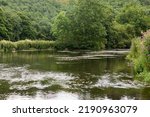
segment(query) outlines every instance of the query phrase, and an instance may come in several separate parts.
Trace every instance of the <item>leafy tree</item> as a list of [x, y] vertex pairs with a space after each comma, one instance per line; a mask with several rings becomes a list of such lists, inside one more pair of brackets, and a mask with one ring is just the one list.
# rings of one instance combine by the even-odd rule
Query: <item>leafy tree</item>
[[31, 19], [26, 15], [22, 13], [18, 13], [18, 14], [21, 19], [21, 23], [20, 24], [22, 29], [21, 30], [20, 38], [22, 39], [31, 38], [29, 39], [34, 39], [36, 36], [36, 31], [33, 27], [32, 22], [31, 24]]
[[59, 38], [60, 39], [64, 40], [68, 38], [69, 34], [69, 26], [71, 22], [70, 22], [68, 17], [67, 17], [65, 12], [63, 11], [59, 13], [54, 19], [54, 21], [52, 25], [52, 30], [53, 34]]
[[[51, 39], [53, 38], [51, 32], [51, 21], [54, 16], [56, 16], [59, 11], [67, 8], [66, 6], [68, 2], [67, 0], [62, 1], [58, 0], [3, 0], [1, 1], [0, 2], [0, 7], [2, 7], [7, 15], [4, 15], [7, 17], [4, 26], [2, 26], [6, 28], [3, 28], [3, 36], [2, 38], [13, 40], [13, 41], [21, 39], [30, 38], [34, 39], [34, 38], [38, 39], [40, 38], [47, 39]], [[2, 31], [0, 32], [1, 34], [2, 32]], [[21, 22], [20, 20], [21, 18]]]
[[135, 4], [129, 3], [130, 4], [126, 4], [117, 14], [116, 17], [113, 21], [113, 25], [111, 25], [110, 29], [108, 32], [107, 44], [107, 48], [128, 48], [130, 47], [132, 38], [134, 38], [138, 36], [141, 36], [141, 32], [145, 31], [150, 28], [150, 24], [149, 26], [150, 20], [149, 20], [150, 18], [148, 14], [147, 15], [147, 11], [146, 7], [141, 6], [139, 3]]
[[74, 42], [74, 48], [79, 49], [97, 49], [104, 48], [106, 40], [105, 39], [106, 31], [104, 26], [103, 23], [104, 22], [106, 17], [104, 13], [105, 7], [97, 0], [84, 0], [80, 1], [81, 0], [77, 1], [75, 9], [70, 12], [67, 12], [66, 16], [64, 12], [63, 12], [58, 15], [55, 19], [53, 26], [53, 32], [57, 34], [59, 37], [60, 38], [64, 40], [66, 37], [67, 41], [69, 40], [73, 40], [70, 42]]
[[122, 10], [118, 16], [118, 17], [117, 21], [122, 24], [127, 24], [127, 23], [132, 25], [134, 26], [133, 31], [134, 29], [135, 34], [132, 35], [138, 36], [141, 35], [141, 31], [145, 31], [150, 27], [146, 24], [149, 24], [146, 22], [146, 18], [150, 17], [148, 16], [147, 15], [145, 11], [146, 11], [144, 7], [138, 4], [128, 4], [130, 5], [126, 5]]
[[57, 40], [56, 46], [60, 48], [81, 49], [100, 49], [105, 47], [108, 48], [129, 48], [132, 38], [136, 37], [141, 35], [141, 32], [143, 32], [150, 28], [150, 7], [149, 0], [0, 0], [0, 39], [4, 39], [8, 40], [15, 41], [28, 38], [33, 39], [38, 39]]
[[8, 31], [6, 27], [6, 16], [3, 10], [3, 9], [0, 8], [0, 37], [1, 39], [5, 38], [3, 39], [9, 38]]
[[78, 5], [74, 12], [75, 15], [74, 16], [72, 19], [72, 30], [73, 36], [72, 38], [76, 39], [81, 47], [82, 48], [98, 48], [96, 49], [104, 48], [105, 42], [105, 38], [106, 32], [105, 28], [103, 24], [105, 20], [105, 15], [107, 14], [104, 14], [105, 8], [99, 1], [100, 0], [83, 0], [81, 1], [79, 0], [77, 4]]

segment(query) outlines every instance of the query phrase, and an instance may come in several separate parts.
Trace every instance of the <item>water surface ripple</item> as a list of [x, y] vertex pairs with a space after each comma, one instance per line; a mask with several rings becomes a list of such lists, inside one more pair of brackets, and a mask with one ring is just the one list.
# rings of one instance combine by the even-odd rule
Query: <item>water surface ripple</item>
[[89, 52], [48, 52], [34, 52], [27, 52], [9, 53], [7, 54], [1, 53], [0, 66], [0, 99], [10, 100], [19, 99], [27, 100], [34, 99], [40, 99], [63, 100], [89, 100], [106, 99], [121, 100], [132, 99], [136, 100], [141, 99], [150, 99], [149, 85], [138, 81], [133, 79], [133, 68], [125, 58], [126, 51], [111, 51]]

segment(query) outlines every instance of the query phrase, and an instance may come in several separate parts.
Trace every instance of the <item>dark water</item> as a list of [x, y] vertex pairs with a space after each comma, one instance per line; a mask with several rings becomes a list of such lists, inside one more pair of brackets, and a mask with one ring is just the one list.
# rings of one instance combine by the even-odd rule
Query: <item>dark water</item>
[[9, 53], [5, 54], [0, 52], [0, 99], [6, 99], [4, 100], [13, 99], [45, 99], [64, 100], [62, 99], [69, 100], [86, 100], [109, 99], [117, 100], [124, 99], [135, 99], [133, 100], [143, 99], [147, 100], [150, 99], [150, 86], [146, 84], [133, 80], [133, 71], [127, 60], [125, 60], [125, 55], [120, 55], [120, 53], [108, 52], [81, 52], [83, 53], [75, 52], [55, 52], [49, 51], [39, 52], [27, 52]]

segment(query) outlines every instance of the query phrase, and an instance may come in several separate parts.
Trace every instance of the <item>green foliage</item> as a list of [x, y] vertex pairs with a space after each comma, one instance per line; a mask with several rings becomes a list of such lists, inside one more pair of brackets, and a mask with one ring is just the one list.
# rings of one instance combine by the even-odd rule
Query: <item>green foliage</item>
[[142, 3], [140, 4], [146, 5], [150, 5], [150, 1], [148, 0], [138, 0]]
[[[129, 4], [125, 6], [121, 11], [117, 18], [117, 21], [122, 24], [129, 24], [133, 26], [133, 31], [131, 32], [135, 32], [131, 35], [140, 36], [141, 34], [141, 30], [144, 31], [146, 31], [149, 27], [146, 22], [145, 18], [149, 16], [147, 16], [146, 7], [144, 7], [139, 4]], [[150, 16], [149, 17], [150, 19]]]
[[150, 82], [150, 72], [143, 72], [136, 77], [138, 78], [136, 79], [141, 80], [141, 78], [143, 78], [142, 81], [149, 82]]
[[7, 52], [13, 51], [16, 47], [16, 46], [13, 42], [4, 40], [3, 40], [1, 41], [0, 42], [0, 50], [4, 50], [2, 51]]
[[50, 49], [54, 47], [54, 43], [55, 42], [51, 41], [37, 40], [36, 41], [32, 41], [31, 44], [31, 48], [34, 48], [39, 50], [44, 49]]
[[150, 45], [150, 34], [149, 36], [142, 38], [144, 39], [139, 39], [139, 38], [132, 41], [131, 51], [130, 52], [128, 56], [128, 60], [129, 59], [133, 62], [134, 66], [134, 70], [137, 78], [141, 80], [141, 78], [145, 81], [150, 81], [150, 76], [149, 78], [150, 74], [150, 53], [149, 49]]
[[141, 44], [140, 38], [136, 38], [132, 40], [132, 43], [129, 55], [128, 56], [129, 59], [134, 59], [138, 57], [142, 52], [141, 53], [142, 49], [141, 51], [141, 46], [140, 42]]
[[147, 36], [144, 43], [145, 48], [144, 52], [146, 60], [147, 58], [146, 67], [149, 72], [150, 70], [150, 35], [148, 36]]
[[108, 37], [107, 42], [107, 48], [129, 48], [131, 44], [131, 39], [133, 38], [132, 31], [133, 26], [128, 24], [126, 24], [124, 25], [117, 22], [113, 22], [111, 29], [108, 33], [108, 35], [112, 35]]
[[[98, 0], [81, 0], [83, 1], [78, 0], [76, 4], [74, 9], [72, 11], [68, 12], [62, 12], [56, 16], [56, 17], [52, 26], [53, 32], [53, 33], [59, 37], [59, 43], [61, 44], [60, 42], [67, 44], [66, 47], [67, 48], [71, 47], [71, 48], [78, 49], [99, 49], [104, 48], [106, 41], [105, 37], [106, 33], [106, 31], [103, 23], [104, 23], [107, 16], [107, 14], [105, 14], [105, 9], [106, 7], [101, 4]], [[74, 42], [74, 46], [73, 48], [72, 42]]]
[[16, 50], [28, 50], [32, 47], [31, 46], [32, 41], [30, 40], [23, 40], [15, 42], [16, 48]]
[[68, 20], [70, 20], [67, 16], [66, 18], [66, 13], [63, 11], [59, 13], [54, 19], [52, 26], [52, 31], [55, 36], [59, 39], [64, 40], [69, 36], [69, 29], [70, 21]]
[[[2, 0], [0, 3], [0, 38], [7, 39], [7, 40], [16, 41], [22, 39], [30, 38], [31, 39], [38, 39], [42, 38], [47, 39], [52, 39], [53, 37], [51, 33], [51, 20], [61, 9], [65, 9], [67, 2], [68, 1], [64, 2], [57, 0]], [[4, 10], [2, 11], [1, 11], [1, 7]], [[2, 14], [1, 12], [3, 12], [3, 15], [1, 15]]]
[[0, 8], [0, 38], [9, 38], [8, 35], [8, 30], [5, 25], [6, 25], [6, 17], [4, 13], [3, 9]]
[[119, 9], [119, 12], [116, 12], [116, 15], [114, 19], [113, 20], [112, 24], [109, 29], [107, 35], [107, 48], [129, 48], [131, 44], [131, 39], [137, 37], [137, 36], [141, 36], [141, 32], [144, 31], [145, 31], [150, 28], [150, 15], [148, 15], [147, 7], [140, 5], [140, 3], [135, 1], [133, 2], [126, 3], [123, 7]]
[[16, 51], [20, 50], [24, 50], [35, 49], [39, 50], [44, 49], [50, 49], [54, 47], [54, 42], [52, 41], [38, 40], [32, 41], [34, 40], [29, 40], [25, 39], [27, 40], [23, 40], [15, 42], [8, 41], [4, 40], [0, 41], [0, 50], [3, 50], [5, 52], [11, 51], [9, 52], [13, 51], [18, 50]]
[[33, 27], [31, 21], [31, 19], [25, 14], [23, 12], [19, 13], [13, 13], [9, 11], [6, 11], [2, 9], [0, 9], [0, 38], [13, 41], [16, 41], [20, 39], [30, 38], [33, 39], [36, 37], [36, 31]]
[[150, 7], [149, 0], [0, 0], [0, 40], [5, 39], [5, 40], [16, 41], [26, 39], [30, 39], [34, 40], [38, 39], [53, 40], [57, 40], [56, 48], [65, 49], [67, 48], [72, 49], [101, 49], [105, 48], [109, 49], [114, 48], [129, 48], [131, 44], [131, 39], [141, 35], [141, 32], [145, 31], [150, 28]]

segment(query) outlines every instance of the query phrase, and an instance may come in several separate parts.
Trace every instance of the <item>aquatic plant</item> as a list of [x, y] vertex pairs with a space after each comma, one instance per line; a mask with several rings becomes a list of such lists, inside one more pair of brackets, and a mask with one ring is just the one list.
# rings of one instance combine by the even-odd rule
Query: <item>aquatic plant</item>
[[4, 51], [4, 52], [13, 51], [16, 47], [15, 43], [14, 43], [10, 41], [9, 41], [4, 40], [0, 41], [0, 49]]
[[22, 40], [15, 42], [8, 41], [4, 40], [0, 41], [0, 50], [3, 50], [4, 52], [13, 51], [23, 50], [36, 49], [40, 50], [43, 49], [49, 49], [54, 47], [54, 43], [53, 41], [39, 40], [31, 40], [25, 39], [27, 40]]

